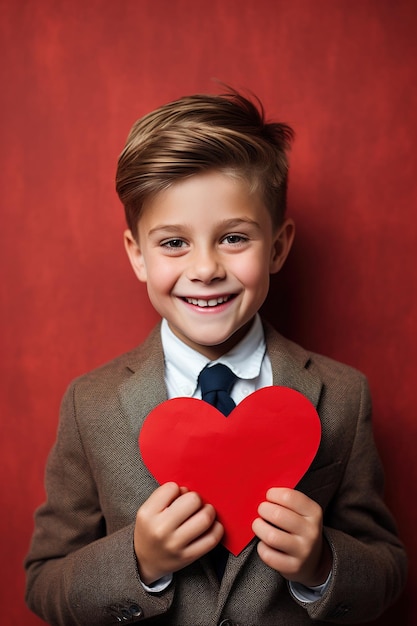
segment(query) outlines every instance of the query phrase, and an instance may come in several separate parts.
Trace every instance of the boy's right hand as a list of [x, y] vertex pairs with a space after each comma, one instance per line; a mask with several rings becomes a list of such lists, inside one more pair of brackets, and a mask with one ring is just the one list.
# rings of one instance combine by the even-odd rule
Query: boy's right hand
[[168, 482], [156, 489], [140, 508], [137, 513], [134, 534], [134, 547], [138, 563], [139, 571], [142, 582], [148, 586], [160, 578], [183, 568], [210, 551], [220, 542], [224, 532], [223, 527], [216, 519], [216, 512], [213, 506], [209, 504], [204, 504], [201, 498], [196, 492], [192, 492], [172, 482]]

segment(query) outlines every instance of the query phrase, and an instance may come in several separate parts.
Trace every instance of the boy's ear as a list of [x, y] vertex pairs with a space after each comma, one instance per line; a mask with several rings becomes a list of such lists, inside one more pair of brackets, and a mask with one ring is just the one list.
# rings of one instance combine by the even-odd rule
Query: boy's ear
[[124, 233], [124, 243], [126, 251], [134, 272], [138, 279], [142, 282], [147, 282], [147, 275], [146, 268], [142, 252], [138, 243], [130, 230], [126, 230]]
[[291, 249], [295, 234], [295, 224], [293, 220], [289, 218], [286, 218], [281, 226], [278, 228], [273, 240], [273, 244], [271, 252], [270, 267], [270, 273], [273, 274], [279, 272], [283, 266]]

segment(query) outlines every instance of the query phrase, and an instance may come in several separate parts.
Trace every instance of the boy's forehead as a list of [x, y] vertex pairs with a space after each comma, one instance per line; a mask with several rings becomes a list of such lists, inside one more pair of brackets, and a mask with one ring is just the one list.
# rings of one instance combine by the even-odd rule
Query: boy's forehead
[[243, 206], [265, 207], [263, 196], [260, 192], [259, 186], [251, 185], [243, 176], [215, 170], [194, 174], [185, 178], [178, 179], [158, 192], [147, 198], [142, 204], [141, 217], [162, 207], [167, 211], [171, 210], [175, 213], [190, 205], [196, 210], [200, 207], [213, 207], [222, 206], [226, 208]]
[[[263, 204], [263, 195], [261, 192], [261, 186], [255, 177], [246, 176], [244, 172], [229, 169], [225, 170], [210, 169], [206, 171], [197, 172], [191, 175], [173, 180], [162, 189], [147, 197], [143, 203], [142, 210], [162, 203], [166, 201], [174, 200], [178, 197], [194, 195], [199, 196], [206, 196], [208, 200], [218, 198], [221, 193], [225, 199], [238, 195], [243, 200], [248, 200]], [[207, 197], [207, 192], [211, 193]]]

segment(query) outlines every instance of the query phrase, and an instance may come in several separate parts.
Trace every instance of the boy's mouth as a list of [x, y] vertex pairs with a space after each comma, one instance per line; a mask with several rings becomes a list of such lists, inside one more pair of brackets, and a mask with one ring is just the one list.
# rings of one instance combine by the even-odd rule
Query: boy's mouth
[[202, 308], [211, 307], [215, 307], [225, 303], [234, 297], [234, 295], [228, 295], [226, 296], [222, 296], [214, 298], [205, 299], [199, 298], [194, 298], [184, 297], [183, 300], [188, 303]]

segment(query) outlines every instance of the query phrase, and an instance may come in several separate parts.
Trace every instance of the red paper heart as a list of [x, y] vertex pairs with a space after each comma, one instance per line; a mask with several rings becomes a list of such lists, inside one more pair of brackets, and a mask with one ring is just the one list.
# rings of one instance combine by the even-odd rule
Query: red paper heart
[[173, 398], [156, 407], [145, 420], [139, 438], [139, 445], [144, 463], [160, 484], [172, 481], [199, 493], [204, 501], [212, 503], [225, 530], [223, 543], [232, 554], [238, 555], [254, 536], [251, 526], [260, 503], [265, 500], [266, 491], [272, 487], [295, 487], [310, 465], [318, 449], [321, 432], [320, 421], [313, 405], [302, 394], [289, 388], [273, 386], [260, 389], [246, 398], [226, 417], [208, 403], [192, 398]]

